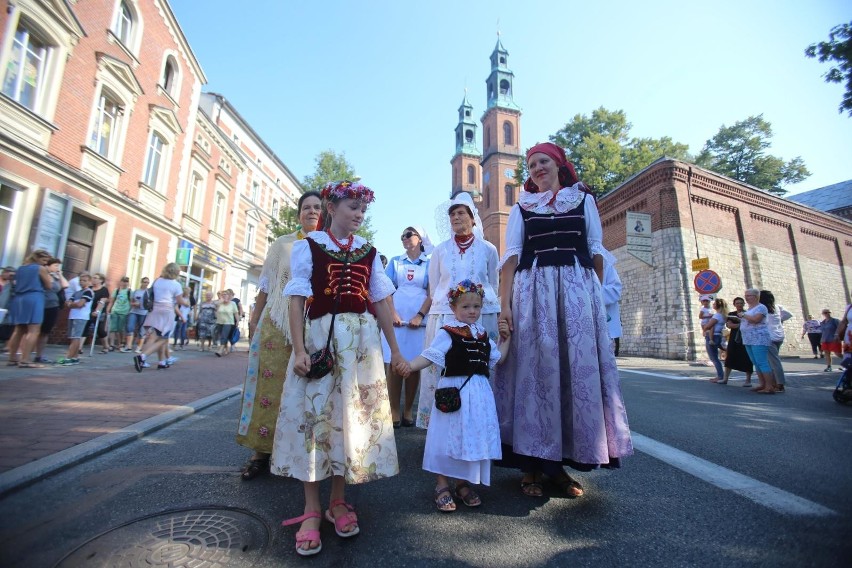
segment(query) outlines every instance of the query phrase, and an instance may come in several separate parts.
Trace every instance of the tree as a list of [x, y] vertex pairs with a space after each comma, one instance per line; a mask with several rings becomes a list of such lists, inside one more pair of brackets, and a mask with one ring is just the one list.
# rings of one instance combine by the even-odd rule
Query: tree
[[707, 142], [696, 159], [696, 164], [732, 178], [779, 195], [786, 193], [782, 186], [787, 184], [800, 182], [807, 178], [810, 174], [801, 158], [797, 157], [785, 163], [781, 158], [766, 154], [766, 150], [770, 147], [772, 134], [771, 125], [762, 115], [752, 116], [729, 127], [722, 125], [716, 135]]
[[826, 83], [840, 83], [845, 81], [846, 90], [838, 109], [840, 113], [847, 112], [852, 118], [852, 22], [836, 26], [829, 32], [829, 42], [821, 42], [808, 46], [805, 51], [806, 56], [812, 58], [817, 57], [820, 62], [832, 61], [837, 63], [836, 67], [832, 66], [824, 75]]
[[[314, 173], [306, 176], [301, 185], [308, 190], [320, 191], [328, 182], [348, 179], [352, 181], [359, 179], [353, 167], [345, 158], [345, 153], [338, 154], [332, 150], [328, 149], [319, 153], [315, 159], [315, 168]], [[298, 217], [298, 212], [295, 207], [282, 208], [278, 220], [272, 221], [268, 226], [270, 233], [269, 240], [273, 241], [281, 235], [292, 233], [299, 228]], [[371, 226], [371, 221], [369, 217], [365, 217], [364, 221], [356, 233], [372, 242], [374, 239], [375, 233]]]
[[551, 136], [550, 140], [564, 148], [568, 158], [574, 165], [579, 178], [597, 193], [602, 194], [613, 189], [657, 159], [665, 156], [677, 159], [690, 159], [687, 145], [674, 142], [671, 138], [630, 138], [631, 125], [627, 120], [625, 112], [621, 110], [613, 111], [601, 107], [592, 111], [591, 116], [578, 114], [561, 129]]

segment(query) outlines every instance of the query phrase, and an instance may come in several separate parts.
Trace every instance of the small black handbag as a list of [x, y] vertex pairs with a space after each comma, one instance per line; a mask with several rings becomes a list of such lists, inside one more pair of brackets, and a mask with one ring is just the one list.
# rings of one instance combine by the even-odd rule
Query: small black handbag
[[[331, 345], [336, 315], [338, 309], [340, 298], [340, 285], [338, 285], [335, 300], [326, 346], [310, 355], [311, 366], [305, 377], [309, 379], [321, 379], [333, 371], [335, 364], [335, 358]], [[349, 263], [349, 249], [346, 254], [343, 270], [347, 270]]]
[[473, 375], [471, 374], [460, 387], [449, 387], [439, 388], [435, 390], [435, 400], [436, 408], [442, 412], [447, 413], [451, 413], [459, 410], [462, 404], [461, 400], [460, 391], [468, 382]]

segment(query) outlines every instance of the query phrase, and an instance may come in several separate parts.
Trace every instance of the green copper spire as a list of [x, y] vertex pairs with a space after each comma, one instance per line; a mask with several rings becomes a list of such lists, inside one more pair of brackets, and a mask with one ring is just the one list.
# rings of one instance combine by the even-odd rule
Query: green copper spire
[[499, 36], [495, 47], [490, 57], [491, 65], [491, 73], [486, 81], [488, 97], [487, 100], [487, 108], [500, 107], [515, 110], [520, 110], [520, 108], [513, 100], [513, 83], [514, 74], [508, 67], [508, 52], [503, 46]]
[[459, 120], [455, 130], [456, 134], [456, 155], [461, 154], [467, 154], [481, 157], [481, 153], [477, 147], [477, 132], [478, 124], [473, 120], [472, 106], [468, 100], [466, 88], [463, 101], [458, 110], [459, 114]]

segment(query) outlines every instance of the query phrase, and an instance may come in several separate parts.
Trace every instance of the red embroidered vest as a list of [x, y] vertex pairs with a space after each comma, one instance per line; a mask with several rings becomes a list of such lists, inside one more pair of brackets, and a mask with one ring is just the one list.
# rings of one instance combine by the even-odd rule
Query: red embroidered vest
[[336, 313], [362, 313], [367, 310], [369, 286], [372, 267], [376, 254], [376, 249], [368, 242], [350, 252], [348, 264], [344, 265], [346, 251], [332, 251], [310, 238], [307, 238], [312, 257], [313, 269], [311, 280], [313, 295], [307, 309], [309, 319], [317, 319], [332, 312], [335, 302], [335, 294], [341, 293]]

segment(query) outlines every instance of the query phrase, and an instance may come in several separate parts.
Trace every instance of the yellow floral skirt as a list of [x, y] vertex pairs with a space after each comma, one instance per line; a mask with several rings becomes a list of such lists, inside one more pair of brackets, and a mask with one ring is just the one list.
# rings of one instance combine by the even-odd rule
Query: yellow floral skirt
[[273, 446], [273, 436], [279, 411], [285, 374], [292, 350], [292, 346], [285, 338], [282, 332], [268, 315], [267, 307], [261, 317], [250, 346], [248, 367], [243, 388], [243, 395], [238, 428], [236, 439], [239, 444], [260, 453], [271, 454]]
[[[349, 484], [363, 483], [398, 474], [398, 461], [385, 376], [379, 332], [375, 318], [369, 314], [342, 313], [336, 316], [332, 344], [336, 360], [335, 370], [321, 379], [309, 380], [294, 373], [292, 359], [289, 363], [274, 439], [271, 470], [276, 475], [292, 477], [305, 481], [317, 481], [336, 475], [343, 476]], [[325, 347], [332, 316], [330, 314], [309, 322], [306, 331], [306, 352], [311, 353]]]

